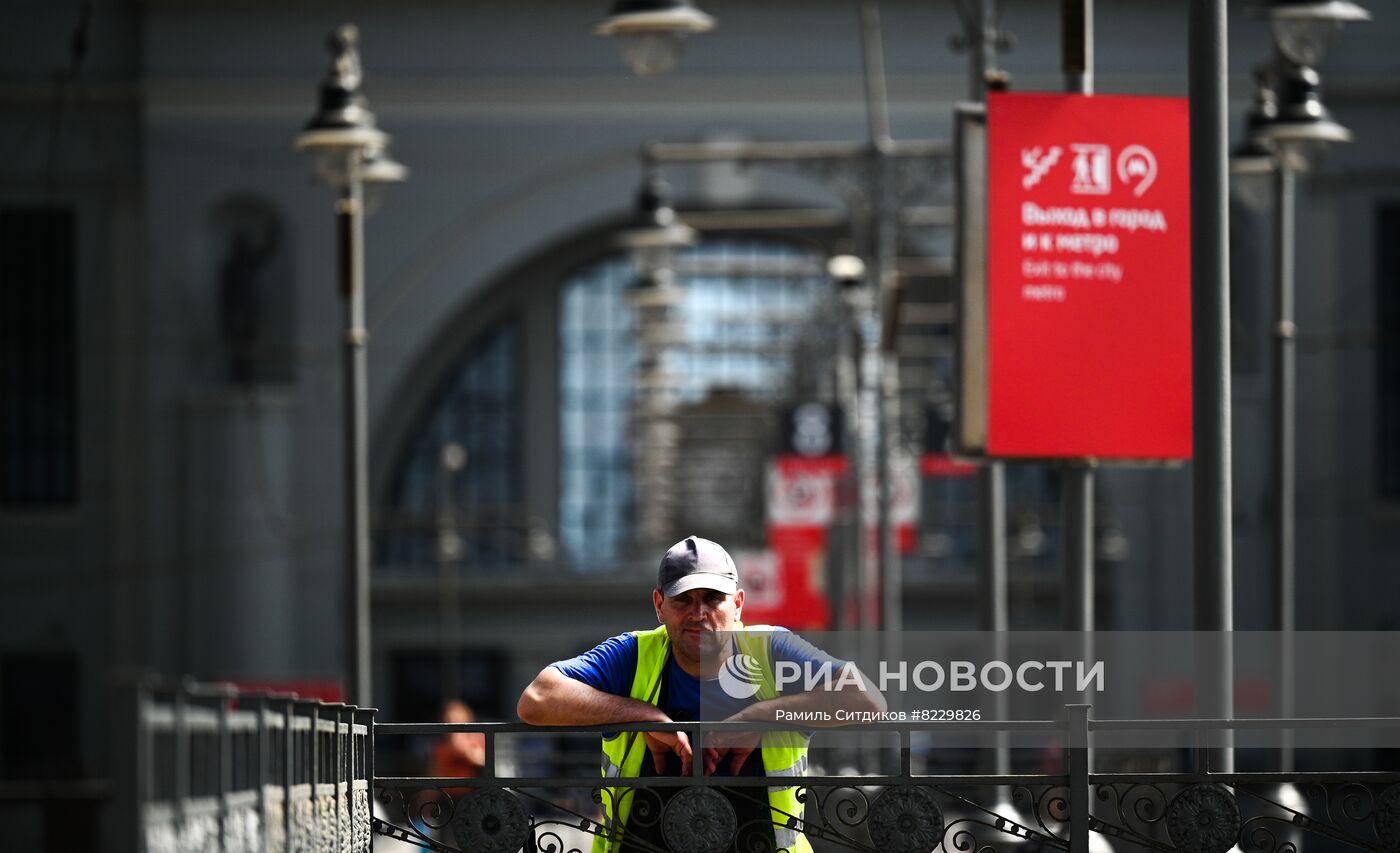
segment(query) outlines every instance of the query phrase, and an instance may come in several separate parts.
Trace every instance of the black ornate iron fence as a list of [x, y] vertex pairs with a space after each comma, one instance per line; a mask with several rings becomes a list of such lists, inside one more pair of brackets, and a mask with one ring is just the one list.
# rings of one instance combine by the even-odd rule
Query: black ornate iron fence
[[372, 847], [370, 797], [373, 761], [373, 710], [273, 694], [247, 694], [225, 685], [181, 684], [161, 687], [147, 681], [136, 687], [134, 752], [135, 846], [140, 853], [296, 853], [327, 852], [367, 853]]
[[[373, 710], [277, 695], [239, 693], [228, 686], [188, 684], [138, 688], [131, 744], [135, 775], [127, 789], [134, 806], [128, 813], [139, 852], [367, 853], [375, 837], [446, 853], [579, 853], [620, 835], [605, 819], [602, 804], [626, 783], [633, 827], [652, 827], [643, 840], [632, 835], [626, 849], [649, 853], [767, 853], [777, 837], [768, 821], [740, 825], [730, 797], [766, 802], [766, 777], [710, 778], [695, 772], [688, 777], [600, 778], [596, 749], [574, 753], [572, 768], [557, 755], [528, 754], [501, 746], [522, 738], [550, 739], [569, 734], [595, 737], [606, 731], [691, 731], [698, 751], [712, 733], [795, 728], [789, 725], [743, 723], [621, 724], [604, 727], [544, 728], [512, 723], [375, 724]], [[1134, 721], [1091, 719], [1088, 706], [1067, 706], [1064, 720], [871, 723], [841, 729], [887, 739], [889, 766], [876, 773], [829, 772], [816, 762], [799, 786], [800, 813], [784, 814], [781, 829], [800, 831], [816, 850], [867, 853], [1033, 853], [1143, 850], [1155, 853], [1342, 853], [1400, 853], [1400, 772], [1392, 770], [1225, 772], [1212, 766], [1211, 733], [1309, 729], [1400, 729], [1400, 718], [1359, 719]], [[1060, 743], [1054, 772], [985, 774], [919, 772], [929, 737], [997, 734], [1009, 737], [1050, 736]], [[482, 775], [472, 778], [374, 775], [375, 739], [436, 738], [463, 731], [483, 733], [486, 763]], [[1089, 747], [1098, 735], [1153, 730], [1184, 732], [1195, 741], [1177, 770], [1092, 772]]]
[[[1224, 772], [1212, 766], [1214, 732], [1279, 731], [1312, 728], [1400, 728], [1400, 719], [1099, 721], [1091, 719], [1088, 705], [1068, 706], [1063, 720], [875, 723], [843, 729], [880, 733], [897, 741], [897, 766], [889, 772], [856, 776], [815, 772], [801, 780], [801, 813], [784, 814], [785, 829], [801, 831], [816, 850], [868, 853], [983, 853], [1138, 849], [1163, 853], [1298, 853], [1303, 850], [1400, 853], [1400, 772], [1369, 770], [1326, 772]], [[602, 805], [624, 781], [632, 799], [630, 821], [650, 826], [644, 840], [630, 835], [626, 849], [658, 853], [765, 853], [774, 849], [772, 828], [739, 824], [729, 799], [716, 793], [721, 786], [766, 803], [765, 777], [715, 779], [702, 776], [604, 779], [592, 773], [541, 775], [499, 772], [499, 744], [514, 736], [615, 731], [688, 731], [701, 740], [709, 733], [795, 728], [747, 723], [686, 723], [543, 729], [519, 724], [377, 724], [376, 737], [421, 737], [468, 731], [484, 734], [486, 759], [483, 775], [473, 778], [383, 777], [374, 780], [378, 812], [373, 824], [376, 834], [442, 853], [583, 853], [599, 839], [616, 842], [623, 836], [605, 819]], [[926, 736], [996, 733], [1053, 735], [1062, 743], [1058, 772], [1022, 774], [934, 774], [913, 772], [917, 740]], [[1155, 730], [1184, 733], [1191, 742], [1179, 771], [1090, 772], [1090, 746], [1096, 733]]]

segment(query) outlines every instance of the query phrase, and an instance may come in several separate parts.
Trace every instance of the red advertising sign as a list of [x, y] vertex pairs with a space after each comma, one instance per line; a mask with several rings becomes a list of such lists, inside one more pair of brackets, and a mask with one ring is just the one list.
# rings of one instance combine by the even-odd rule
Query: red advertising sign
[[792, 628], [821, 629], [828, 627], [830, 618], [825, 588], [825, 561], [828, 529], [838, 513], [840, 484], [847, 471], [847, 460], [841, 455], [804, 456], [799, 454], [781, 454], [771, 462], [768, 473], [767, 521], [769, 549], [760, 556], [751, 556], [748, 576], [741, 565], [741, 577], [746, 585], [758, 580], [759, 595], [746, 597], [745, 617], [750, 623], [775, 621]]
[[1111, 459], [1183, 459], [1191, 456], [1190, 266], [1188, 109], [1183, 98], [993, 93], [987, 103], [988, 222], [986, 454], [995, 457], [1089, 457]]

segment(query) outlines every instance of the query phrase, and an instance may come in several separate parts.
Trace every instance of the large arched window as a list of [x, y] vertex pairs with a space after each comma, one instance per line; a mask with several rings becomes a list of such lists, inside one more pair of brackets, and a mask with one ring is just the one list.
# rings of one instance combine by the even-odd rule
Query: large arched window
[[[813, 395], [811, 377], [832, 365], [803, 355], [801, 371], [793, 371], [794, 352], [828, 348], [839, 313], [825, 270], [825, 251], [812, 246], [747, 236], [709, 239], [675, 257], [676, 299], [669, 307], [669, 342], [658, 370], [646, 376], [647, 335], [658, 331], [641, 321], [631, 290], [636, 278], [632, 262], [622, 251], [604, 255], [543, 280], [525, 275], [486, 297], [465, 315], [482, 331], [434, 370], [440, 378], [399, 442], [376, 527], [376, 565], [382, 570], [419, 572], [453, 564], [473, 573], [504, 574], [528, 564], [532, 571], [596, 572], [617, 569], [653, 542], [638, 542], [638, 512], [655, 499], [656, 483], [639, 474], [638, 389], [663, 373], [669, 378], [677, 440], [673, 469], [685, 477], [686, 509], [727, 510], [753, 546], [764, 536], [762, 490], [765, 462], [777, 442], [780, 404]], [[681, 513], [666, 535], [683, 536], [697, 515]], [[465, 464], [455, 471], [448, 447], [465, 449]]]

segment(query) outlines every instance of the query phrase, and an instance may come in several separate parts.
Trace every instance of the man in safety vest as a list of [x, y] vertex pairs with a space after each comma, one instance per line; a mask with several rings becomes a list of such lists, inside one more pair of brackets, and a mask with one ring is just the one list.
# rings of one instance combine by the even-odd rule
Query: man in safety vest
[[[782, 711], [798, 712], [804, 720], [831, 718], [813, 725], [835, 725], [851, 716], [819, 713], [837, 707], [856, 713], [884, 710], [884, 701], [852, 664], [835, 660], [783, 628], [744, 625], [741, 620], [744, 597], [733, 560], [724, 548], [709, 540], [691, 536], [674, 545], [662, 559], [652, 598], [659, 627], [614, 636], [579, 656], [547, 666], [522, 693], [517, 710], [522, 721], [538, 725], [602, 725], [625, 722], [684, 722], [719, 719], [774, 722]], [[736, 832], [730, 850], [766, 849], [810, 853], [812, 848], [800, 831], [803, 809], [798, 780], [807, 770], [807, 736], [799, 731], [772, 731], [761, 734], [708, 734], [701, 756], [694, 756], [687, 732], [617, 732], [603, 738], [604, 777], [638, 777], [692, 774], [692, 761], [701, 760], [706, 776], [763, 776], [782, 780], [778, 787], [718, 787], [734, 810]], [[603, 789], [604, 830], [594, 838], [593, 853], [625, 853], [668, 848], [660, 817], [666, 804], [681, 788], [667, 787], [640, 789], [615, 786]], [[778, 663], [801, 667], [826, 666], [838, 673], [837, 688], [820, 692], [783, 691], [774, 674]], [[702, 691], [707, 704], [701, 717]]]

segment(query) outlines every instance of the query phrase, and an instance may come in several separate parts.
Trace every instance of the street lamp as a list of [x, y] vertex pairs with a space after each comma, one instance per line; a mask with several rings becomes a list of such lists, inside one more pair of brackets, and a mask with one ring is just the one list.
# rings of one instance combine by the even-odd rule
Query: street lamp
[[1266, 145], [1261, 133], [1266, 126], [1278, 121], [1278, 108], [1275, 76], [1272, 67], [1266, 63], [1255, 68], [1256, 89], [1254, 105], [1246, 117], [1244, 139], [1230, 154], [1230, 173], [1243, 176], [1271, 175], [1276, 167], [1272, 145]]
[[678, 218], [672, 205], [670, 188], [655, 168], [648, 168], [638, 191], [632, 220], [626, 228], [617, 235], [616, 240], [619, 246], [630, 251], [640, 271], [657, 268], [676, 249], [692, 245], [696, 242], [697, 232]]
[[595, 32], [602, 35], [619, 37], [624, 58], [637, 75], [650, 76], [669, 73], [683, 53], [685, 38], [692, 34], [707, 32], [715, 26], [714, 19], [693, 6], [689, 0], [617, 0], [610, 10], [608, 18], [596, 27]]
[[1319, 63], [1329, 47], [1335, 42], [1345, 23], [1369, 21], [1371, 16], [1368, 11], [1350, 0], [1270, 0], [1262, 11], [1269, 19], [1275, 42], [1284, 56], [1297, 65], [1314, 66]]
[[360, 174], [361, 180], [370, 185], [404, 182], [408, 177], [409, 169], [397, 160], [383, 146], [371, 145], [365, 148]]
[[[1347, 0], [1312, 2], [1273, 0], [1266, 9], [1280, 55], [1273, 68], [1260, 71], [1257, 107], [1250, 115], [1248, 147], [1273, 153], [1272, 168], [1276, 184], [1276, 262], [1272, 394], [1275, 410], [1271, 425], [1271, 451], [1274, 457], [1272, 493], [1273, 537], [1270, 550], [1275, 574], [1274, 601], [1281, 645], [1280, 717], [1293, 714], [1296, 545], [1296, 443], [1295, 202], [1297, 172], [1306, 170], [1330, 145], [1351, 141], [1351, 132], [1333, 120], [1320, 97], [1320, 77], [1312, 65], [1320, 60], [1344, 22], [1369, 20], [1369, 12]], [[1282, 771], [1291, 769], [1293, 754], [1292, 733], [1285, 730], [1280, 761]], [[1257, 156], [1242, 161], [1236, 171], [1259, 170]]]
[[389, 136], [377, 128], [361, 89], [362, 74], [357, 46], [359, 30], [347, 23], [330, 34], [327, 44], [332, 57], [331, 67], [320, 87], [318, 110], [295, 140], [295, 148], [311, 153], [317, 176], [337, 191], [336, 211], [340, 290], [345, 302], [343, 381], [346, 496], [346, 650], [345, 671], [349, 702], [365, 707], [372, 706], [370, 658], [369, 578], [370, 539], [368, 500], [367, 336], [365, 316], [363, 230], [365, 184], [404, 180], [407, 170], [387, 155]]
[[1277, 70], [1277, 115], [1260, 123], [1254, 134], [1257, 141], [1272, 149], [1294, 169], [1304, 169], [1331, 144], [1350, 142], [1352, 137], [1349, 130], [1335, 121], [1321, 100], [1319, 73], [1311, 67], [1285, 62]]
[[674, 308], [684, 296], [675, 284], [675, 251], [696, 243], [697, 232], [678, 219], [672, 206], [670, 188], [654, 167], [648, 166], [637, 194], [633, 221], [617, 235], [616, 244], [630, 253], [637, 275], [625, 294], [634, 318], [638, 355], [634, 379], [635, 394], [632, 409], [634, 425], [633, 464], [637, 492], [636, 527], [638, 544], [644, 546], [665, 541], [674, 528], [677, 499], [672, 483], [679, 452], [680, 428], [675, 419], [675, 377], [669, 369], [669, 352], [684, 339], [684, 331], [674, 321]]
[[[1292, 636], [1295, 625], [1296, 532], [1296, 349], [1294, 248], [1296, 173], [1309, 166], [1309, 159], [1329, 143], [1349, 141], [1351, 133], [1331, 119], [1317, 97], [1316, 72], [1303, 66], [1290, 66], [1281, 82], [1277, 115], [1259, 122], [1253, 140], [1258, 146], [1274, 152], [1276, 235], [1275, 320], [1273, 334], [1272, 399], [1275, 407], [1270, 444], [1275, 460], [1273, 489], [1274, 533], [1271, 551], [1275, 579], [1274, 600], [1281, 644], [1280, 715], [1286, 718], [1292, 714], [1293, 674]], [[1291, 769], [1292, 745], [1285, 739], [1280, 769]]]

